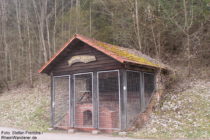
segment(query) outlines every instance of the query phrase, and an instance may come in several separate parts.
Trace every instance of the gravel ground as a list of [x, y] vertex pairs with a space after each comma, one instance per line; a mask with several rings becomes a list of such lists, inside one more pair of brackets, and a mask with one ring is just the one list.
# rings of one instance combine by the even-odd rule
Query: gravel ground
[[[109, 135], [104, 135], [100, 134], [98, 135], [94, 135], [87, 133], [76, 133], [72, 134], [60, 133], [50, 133], [36, 134], [25, 134], [25, 132], [24, 130], [20, 130], [11, 128], [0, 127], [0, 132], [1, 140], [6, 140], [2, 137], [5, 136], [28, 136], [32, 137], [35, 136], [38, 138], [35, 140], [134, 140], [136, 139], [125, 137], [116, 137]], [[24, 132], [24, 134], [12, 134], [12, 132], [14, 132], [18, 133]], [[6, 134], [6, 132], [8, 132], [11, 134]], [[22, 140], [21, 138], [20, 140]]]

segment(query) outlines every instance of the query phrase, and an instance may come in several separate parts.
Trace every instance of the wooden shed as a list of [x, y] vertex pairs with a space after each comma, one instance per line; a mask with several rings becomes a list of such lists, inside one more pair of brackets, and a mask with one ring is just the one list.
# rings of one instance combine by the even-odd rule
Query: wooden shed
[[101, 130], [124, 130], [131, 126], [134, 119], [139, 113], [143, 112], [149, 103], [152, 96], [155, 91], [156, 85], [156, 75], [157, 71], [166, 69], [163, 64], [159, 63], [147, 56], [136, 50], [124, 48], [95, 40], [77, 34], [72, 38], [49, 60], [50, 61], [39, 70], [40, 73], [45, 73], [51, 76], [51, 123], [54, 128], [92, 130], [96, 129]]

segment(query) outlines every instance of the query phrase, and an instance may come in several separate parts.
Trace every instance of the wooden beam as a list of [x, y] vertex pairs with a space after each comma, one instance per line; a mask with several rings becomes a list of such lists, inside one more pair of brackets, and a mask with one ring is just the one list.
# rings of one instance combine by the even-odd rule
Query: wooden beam
[[144, 66], [138, 65], [125, 64], [125, 68], [128, 70], [139, 71], [149, 72], [153, 73], [157, 70], [149, 68]]
[[92, 100], [93, 104], [93, 128], [98, 129], [99, 125], [98, 127], [98, 116], [99, 112], [98, 107], [99, 107], [98, 100], [98, 92], [97, 88], [98, 90], [97, 77], [97, 73], [95, 70], [93, 73], [93, 93], [92, 94], [93, 98], [93, 102]]
[[121, 117], [121, 122], [120, 120], [121, 124], [121, 131], [125, 130], [127, 127], [127, 73], [125, 69], [121, 69], [120, 72], [120, 103], [121, 115], [120, 113]]
[[87, 72], [100, 71], [116, 70], [117, 69], [122, 68], [122, 66], [120, 65], [118, 65], [114, 64], [116, 65], [107, 66], [103, 65], [105, 66], [95, 67], [94, 67], [86, 69], [82, 69], [82, 67], [79, 69], [74, 69], [73, 71], [73, 68], [70, 72], [70, 70], [63, 70], [63, 69], [59, 71], [53, 71], [54, 76], [55, 75], [59, 75], [57, 76], [62, 75], [69, 75], [79, 73]]

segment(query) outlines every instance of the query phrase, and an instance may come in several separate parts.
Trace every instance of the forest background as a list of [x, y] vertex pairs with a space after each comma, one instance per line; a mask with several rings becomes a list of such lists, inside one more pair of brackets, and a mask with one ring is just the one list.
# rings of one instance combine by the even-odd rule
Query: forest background
[[23, 84], [27, 84], [32, 88], [35, 81], [39, 76], [37, 70], [70, 38], [76, 33], [80, 34], [113, 44], [129, 48], [134, 48], [141, 51], [146, 54], [171, 66], [177, 74], [177, 77], [197, 77], [201, 78], [210, 77], [210, 70], [209, 72], [210, 63], [210, 0], [0, 0], [0, 87], [9, 89], [11, 84], [17, 86]]

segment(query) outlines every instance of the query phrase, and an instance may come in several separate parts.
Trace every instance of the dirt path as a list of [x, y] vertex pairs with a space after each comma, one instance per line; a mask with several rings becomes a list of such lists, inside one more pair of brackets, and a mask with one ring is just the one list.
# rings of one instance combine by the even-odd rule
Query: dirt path
[[[31, 137], [30, 140], [32, 140], [32, 137], [37, 140], [134, 140], [136, 139], [125, 137], [114, 137], [110, 135], [101, 135], [103, 134], [98, 135], [94, 135], [87, 133], [76, 133], [72, 134], [60, 133], [52, 133], [34, 134], [26, 134], [27, 132], [23, 130], [20, 130], [9, 128], [0, 127], [0, 140], [6, 140], [6, 137], [12, 137], [16, 136], [21, 137], [25, 136], [26, 137]], [[15, 139], [16, 138], [11, 138], [11, 140]], [[12, 134], [12, 133], [16, 133], [17, 134]], [[23, 140], [23, 137], [22, 139], [19, 140]], [[24, 134], [21, 134], [22, 133]]]

